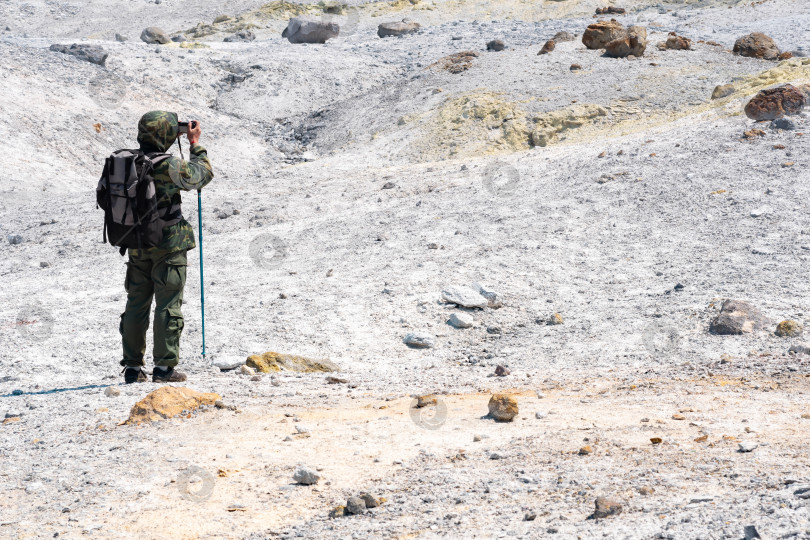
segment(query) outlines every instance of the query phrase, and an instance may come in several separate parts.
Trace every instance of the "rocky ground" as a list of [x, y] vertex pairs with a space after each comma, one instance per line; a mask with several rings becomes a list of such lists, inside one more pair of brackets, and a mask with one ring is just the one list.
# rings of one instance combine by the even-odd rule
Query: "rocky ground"
[[[742, 109], [760, 90], [787, 83], [810, 84], [810, 8], [801, 0], [626, 2], [619, 23], [646, 26], [649, 44], [640, 59], [614, 59], [585, 48], [580, 38], [602, 1], [363, 3], [323, 16], [323, 6], [274, 2], [85, 2], [0, 2], [0, 134], [5, 142], [0, 189], [0, 537], [311, 538], [557, 537], [562, 538], [758, 538], [810, 538], [808, 364], [803, 335], [776, 336], [780, 320], [808, 324], [810, 117], [791, 115], [792, 130], [748, 119]], [[158, 385], [121, 385], [117, 324], [124, 305], [123, 259], [101, 239], [102, 216], [92, 198], [102, 161], [114, 149], [133, 146], [138, 117], [155, 108], [200, 120], [217, 178], [203, 194], [207, 357], [201, 358], [199, 252], [190, 253], [182, 360], [192, 389], [219, 394], [223, 403], [153, 424], [123, 425], [133, 405]], [[333, 360], [341, 373], [246, 374], [216, 368], [268, 350]], [[322, 45], [290, 43], [279, 36], [291, 15], [312, 13], [342, 25], [342, 35]], [[725, 298], [745, 300], [761, 311], [762, 328], [742, 335], [716, 335], [708, 331]], [[735, 39], [754, 30], [764, 32], [794, 58], [775, 61], [732, 55]], [[443, 299], [442, 291], [475, 283], [497, 292], [502, 307], [461, 308]], [[521, 410], [513, 422], [500, 423], [486, 417], [492, 392], [511, 393]], [[330, 518], [328, 513], [362, 491], [387, 500], [361, 515]], [[98, 46], [109, 54], [103, 67], [48, 48], [75, 43]], [[407, 17], [423, 25], [416, 34], [380, 40], [376, 25]], [[185, 43], [146, 44], [138, 38], [147, 25], [185, 36]], [[671, 31], [693, 40], [693, 50], [658, 50]], [[445, 70], [448, 55], [476, 51], [461, 74]], [[309, 487], [292, 482], [299, 464], [314, 469], [322, 479]], [[622, 513], [595, 519], [597, 496], [621, 504]], [[578, 35], [538, 57], [542, 44], [562, 30]], [[410, 348], [402, 342], [411, 333], [432, 341], [432, 348]], [[184, 212], [196, 229], [197, 197], [185, 196]], [[226, 43], [222, 39], [249, 28], [255, 41]], [[437, 403], [414, 409], [414, 395], [436, 394]], [[451, 315], [473, 319], [470, 329], [449, 325]], [[493, 38], [507, 45], [500, 53], [485, 49]], [[725, 97], [711, 98], [720, 85], [731, 85]]]

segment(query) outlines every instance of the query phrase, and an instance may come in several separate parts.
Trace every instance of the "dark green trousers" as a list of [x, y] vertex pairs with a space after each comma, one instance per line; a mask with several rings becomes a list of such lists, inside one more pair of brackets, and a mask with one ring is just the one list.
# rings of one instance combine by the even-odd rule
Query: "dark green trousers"
[[186, 275], [187, 258], [186, 250], [170, 252], [153, 248], [148, 250], [130, 250], [125, 281], [127, 296], [126, 310], [121, 316], [120, 329], [123, 345], [123, 359], [120, 365], [136, 367], [143, 366], [146, 346], [146, 336], [149, 326], [150, 313], [153, 296], [155, 301], [153, 332], [154, 344], [152, 348], [155, 366], [177, 366], [179, 359], [179, 344], [184, 324], [181, 308]]

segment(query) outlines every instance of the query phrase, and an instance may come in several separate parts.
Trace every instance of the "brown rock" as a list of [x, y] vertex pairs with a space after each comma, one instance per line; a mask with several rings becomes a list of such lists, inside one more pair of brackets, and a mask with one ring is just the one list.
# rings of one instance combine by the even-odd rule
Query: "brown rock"
[[643, 486], [638, 489], [639, 494], [646, 496], [652, 495], [655, 491], [652, 487], [648, 486]]
[[712, 94], [711, 99], [720, 99], [728, 96], [734, 93], [735, 91], [733, 84], [728, 84], [724, 85], [720, 85], [716, 86]]
[[653, 445], [661, 444], [662, 443], [662, 439], [659, 437], [654, 437], [650, 438], [650, 440]]
[[343, 517], [347, 515], [346, 508], [344, 505], [339, 505], [334, 508], [329, 512], [328, 517], [331, 518]]
[[609, 6], [602, 8], [597, 8], [595, 13], [598, 15], [607, 14], [625, 14], [627, 9], [613, 6]]
[[519, 411], [517, 401], [512, 397], [506, 394], [494, 394], [488, 403], [489, 415], [497, 421], [502, 422], [508, 422], [512, 421]]
[[691, 50], [691, 41], [687, 38], [673, 34], [668, 37], [665, 43], [666, 49], [677, 50]]
[[761, 329], [767, 325], [768, 321], [760, 311], [747, 302], [736, 300], [725, 300], [718, 315], [712, 322], [709, 329], [710, 333], [717, 335], [739, 335]]
[[783, 52], [778, 55], [778, 60], [783, 61], [781, 60], [786, 60], [794, 57], [792, 52], [785, 51], [787, 52]]
[[780, 52], [773, 39], [762, 33], [756, 32], [737, 39], [733, 48], [733, 52], [741, 56], [757, 58], [769, 60], [775, 60], [779, 57]]
[[213, 405], [222, 398], [216, 393], [202, 393], [183, 387], [164, 386], [150, 393], [143, 399], [135, 404], [132, 408], [128, 419], [124, 424], [135, 424], [143, 422], [151, 422], [174, 417], [185, 411], [189, 412], [206, 405]]
[[572, 64], [569, 69], [571, 70], [569, 71], [575, 71], [582, 70], [582, 66], [578, 64]]
[[559, 31], [550, 39], [556, 43], [571, 41], [576, 41], [576, 35], [566, 31]]
[[627, 35], [627, 29], [613, 18], [609, 21], [599, 21], [588, 26], [583, 35], [582, 42], [589, 49], [603, 49], [610, 42]]
[[744, 138], [750, 139], [753, 138], [760, 137], [765, 135], [765, 131], [758, 129], [750, 129], [752, 130], [748, 130], [743, 133]]
[[426, 407], [430, 405], [437, 405], [437, 398], [433, 395], [421, 395], [416, 398], [417, 402], [415, 406], [417, 408], [422, 408]]
[[421, 28], [420, 23], [404, 20], [400, 22], [393, 22], [383, 23], [378, 26], [378, 31], [377, 33], [380, 38], [391, 37], [415, 33]]
[[589, 445], [587, 445], [579, 449], [578, 454], [581, 455], [589, 455], [593, 453], [593, 448]]
[[508, 376], [511, 372], [509, 369], [501, 365], [498, 365], [495, 370], [495, 375], [501, 377]]
[[461, 52], [452, 54], [442, 58], [430, 66], [433, 67], [438, 67], [446, 70], [451, 73], [456, 74], [463, 72], [472, 67], [472, 61], [479, 56], [479, 53], [474, 51], [463, 51]]
[[775, 334], [780, 337], [796, 337], [800, 336], [803, 332], [803, 326], [798, 322], [794, 320], [784, 320], [777, 325], [776, 329]]
[[598, 497], [595, 502], [595, 510], [592, 516], [597, 519], [606, 518], [610, 516], [621, 514], [623, 509], [621, 504], [619, 502], [603, 497]]
[[538, 55], [542, 55], [547, 54], [555, 49], [556, 45], [556, 43], [554, 40], [550, 40], [546, 42], [542, 48], [538, 53]]
[[502, 40], [496, 39], [487, 43], [487, 51], [493, 51], [498, 52], [504, 50], [505, 44]]
[[771, 120], [782, 117], [788, 114], [798, 114], [807, 103], [807, 98], [802, 90], [789, 84], [777, 87], [760, 91], [745, 107], [745, 112], [748, 117], [757, 121], [764, 120]]
[[627, 29], [627, 34], [606, 44], [606, 56], [618, 58], [622, 58], [631, 56], [638, 57], [643, 56], [647, 43], [647, 35], [645, 27], [634, 26]]
[[281, 370], [300, 372], [332, 372], [339, 371], [339, 367], [331, 361], [325, 359], [319, 360], [314, 360], [299, 356], [272, 352], [268, 352], [261, 355], [253, 355], [249, 357], [246, 362], [247, 366], [255, 369], [259, 372], [266, 373], [283, 371]]

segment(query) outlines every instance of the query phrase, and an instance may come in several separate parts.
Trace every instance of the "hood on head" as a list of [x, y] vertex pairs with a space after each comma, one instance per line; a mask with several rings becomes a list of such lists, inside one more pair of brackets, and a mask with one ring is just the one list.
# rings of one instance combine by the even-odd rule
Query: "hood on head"
[[175, 141], [179, 132], [179, 128], [177, 114], [164, 111], [152, 111], [143, 115], [140, 120], [138, 126], [138, 142], [142, 150], [165, 152]]

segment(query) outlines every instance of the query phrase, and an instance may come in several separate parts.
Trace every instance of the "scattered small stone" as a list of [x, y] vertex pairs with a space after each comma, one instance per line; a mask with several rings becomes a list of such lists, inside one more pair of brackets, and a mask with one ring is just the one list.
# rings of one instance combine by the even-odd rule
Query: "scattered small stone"
[[739, 453], [749, 453], [756, 449], [759, 445], [757, 443], [747, 441], [739, 443]]
[[609, 21], [599, 21], [588, 26], [583, 34], [582, 43], [589, 49], [595, 50], [598, 49], [604, 49], [608, 42], [627, 36], [627, 29], [613, 18]]
[[392, 182], [388, 181], [390, 182], [386, 182], [382, 187], [382, 189], [386, 190], [389, 189], [393, 189], [397, 185]]
[[127, 41], [127, 38], [124, 36], [118, 33], [115, 33], [114, 35], [114, 39], [118, 42], [123, 42]]
[[374, 508], [379, 507], [382, 503], [382, 498], [373, 495], [366, 492], [359, 493], [359, 498], [363, 500], [366, 508]]
[[489, 415], [497, 421], [502, 422], [511, 422], [518, 413], [519, 411], [517, 402], [513, 397], [506, 394], [494, 394], [488, 402]]
[[553, 313], [553, 314], [549, 316], [548, 320], [546, 322], [547, 325], [562, 325], [564, 322], [562, 315], [559, 313]]
[[555, 34], [551, 39], [557, 43], [572, 41], [576, 41], [576, 35], [566, 31], [560, 31]]
[[286, 28], [282, 33], [282, 38], [287, 38], [289, 42], [294, 44], [309, 43], [314, 43], [323, 44], [328, 40], [339, 36], [339, 24], [307, 16], [301, 16], [290, 19]]
[[734, 84], [717, 85], [712, 94], [711, 99], [720, 99], [729, 96], [735, 92]]
[[617, 14], [625, 14], [627, 9], [623, 8], [614, 6], [609, 6], [602, 8], [597, 8], [595, 13], [598, 15]]
[[578, 71], [583, 69], [581, 65], [579, 64], [571, 64], [569, 68], [570, 71]]
[[304, 485], [313, 485], [318, 483], [321, 477], [317, 472], [311, 469], [304, 466], [300, 466], [295, 469], [293, 476], [293, 479], [296, 483]]
[[346, 509], [346, 513], [350, 515], [358, 515], [366, 513], [366, 503], [362, 498], [358, 497], [351, 497], [347, 500]]
[[807, 103], [807, 99], [805, 95], [801, 90], [790, 84], [786, 84], [781, 86], [760, 91], [755, 97], [751, 99], [744, 109], [746, 115], [751, 119], [756, 121], [767, 120], [773, 120], [791, 114], [798, 114]]
[[50, 46], [50, 50], [61, 53], [70, 55], [84, 61], [99, 65], [104, 66], [109, 55], [104, 49], [98, 46], [92, 45], [73, 44], [69, 46], [58, 44], [54, 44]]
[[325, 381], [329, 384], [344, 384], [348, 383], [348, 380], [332, 376], [328, 376]]
[[505, 44], [502, 40], [496, 39], [487, 43], [486, 47], [488, 51], [496, 51], [496, 52], [504, 50]]
[[383, 23], [378, 26], [377, 34], [380, 38], [401, 36], [418, 32], [421, 27], [419, 23], [410, 21], [404, 19], [400, 22], [393, 22]]
[[592, 454], [594, 450], [593, 449], [590, 445], [586, 445], [586, 446], [581, 447], [578, 452], [579, 455], [588, 455]]
[[256, 374], [255, 370], [251, 367], [246, 365], [242, 365], [239, 369], [240, 370], [240, 374], [248, 376], [252, 376]]
[[104, 392], [105, 396], [110, 397], [116, 397], [120, 396], [121, 392], [119, 388], [115, 387], [107, 387]]
[[435, 395], [432, 394], [428, 395], [423, 395], [417, 396], [415, 408], [423, 408], [428, 406], [437, 404], [437, 399]]
[[725, 300], [722, 305], [720, 313], [712, 322], [709, 329], [710, 333], [717, 335], [740, 335], [764, 328], [768, 322], [760, 311], [747, 302], [738, 300]]
[[40, 268], [47, 268], [51, 266], [51, 263], [46, 261], [41, 261], [39, 265], [40, 265]]
[[17, 245], [22, 244], [24, 240], [22, 236], [18, 235], [8, 235], [7, 238], [9, 244], [13, 245]]
[[172, 42], [168, 36], [163, 30], [158, 27], [148, 27], [143, 30], [140, 36], [141, 40], [148, 44], [164, 44]]
[[753, 540], [762, 539], [758, 532], [755, 526], [749, 525], [744, 527], [744, 540]]
[[501, 365], [498, 365], [495, 370], [495, 375], [501, 377], [507, 376], [511, 374], [511, 371], [507, 368]]
[[777, 60], [779, 56], [780, 52], [772, 38], [760, 32], [755, 32], [739, 38], [735, 42], [732, 52], [740, 56], [764, 59], [769, 60]]
[[459, 313], [452, 313], [447, 323], [455, 328], [462, 329], [473, 327], [475, 319], [471, 314], [461, 312]]
[[792, 131], [797, 129], [797, 125], [793, 120], [786, 118], [778, 118], [773, 120], [770, 125], [771, 129], [775, 129], [788, 130]]
[[339, 505], [334, 508], [329, 512], [328, 517], [331, 518], [344, 517], [346, 514], [346, 507], [342, 505]]
[[794, 344], [789, 349], [789, 353], [799, 354], [810, 355], [810, 345]]
[[593, 514], [593, 518], [598, 519], [606, 518], [610, 516], [621, 514], [623, 509], [621, 504], [619, 502], [603, 497], [598, 497], [595, 502], [595, 510]]
[[255, 40], [256, 38], [255, 34], [249, 30], [242, 30], [234, 34], [223, 39], [226, 42], [250, 42]]
[[556, 46], [556, 42], [553, 40], [548, 40], [537, 54], [538, 55], [544, 55], [554, 51], [554, 50]]
[[228, 371], [233, 370], [239, 368], [244, 365], [244, 360], [240, 359], [224, 359], [213, 362], [214, 367], [218, 368], [221, 371]]
[[535, 413], [535, 418], [538, 419], [544, 419], [547, 415], [544, 413], [539, 411]]
[[797, 337], [803, 334], [803, 326], [798, 322], [794, 320], [784, 320], [777, 325], [775, 332], [776, 335], [780, 337]]
[[537, 513], [532, 511], [528, 512], [526, 512], [524, 516], [524, 521], [534, 521], [537, 517]]
[[654, 489], [652, 487], [648, 486], [643, 486], [638, 489], [639, 494], [646, 496], [652, 495], [654, 493]]
[[423, 333], [409, 333], [404, 337], [403, 342], [408, 346], [414, 348], [433, 348], [435, 345], [435, 338], [431, 335]]
[[451, 303], [468, 308], [478, 308], [482, 309], [489, 306], [489, 300], [476, 290], [470, 287], [457, 285], [453, 285], [442, 291], [442, 299], [446, 302]]
[[686, 418], [684, 415], [675, 413], [677, 414], [675, 414], [672, 415], [672, 419], [677, 420], [685, 420]]
[[651, 439], [650, 437], [650, 441], [653, 445], [657, 445], [662, 443], [662, 438], [658, 437], [652, 437]]

